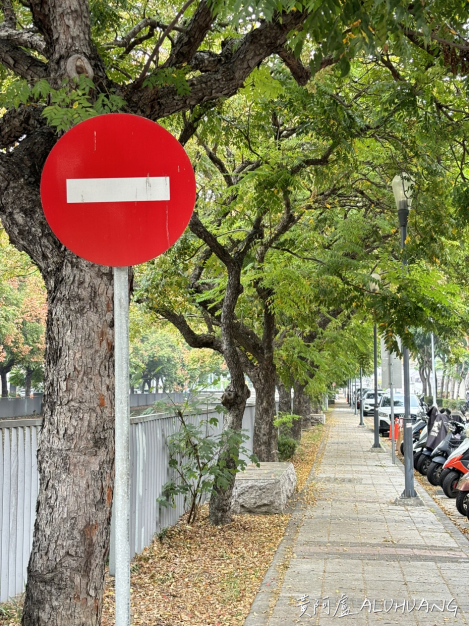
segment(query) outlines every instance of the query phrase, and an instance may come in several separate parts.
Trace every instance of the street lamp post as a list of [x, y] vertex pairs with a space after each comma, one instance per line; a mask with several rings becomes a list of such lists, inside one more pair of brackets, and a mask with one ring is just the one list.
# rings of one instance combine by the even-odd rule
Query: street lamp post
[[[404, 455], [405, 477], [405, 488], [400, 498], [412, 498], [417, 496], [414, 487], [413, 460], [412, 435], [412, 422], [410, 412], [410, 379], [409, 356], [408, 348], [403, 345], [403, 373], [404, 395]], [[392, 182], [392, 187], [398, 211], [398, 216], [401, 233], [401, 247], [403, 251], [403, 268], [407, 269], [407, 260], [405, 254], [405, 248], [407, 236], [407, 222], [412, 200], [412, 192], [413, 180], [407, 175], [404, 174], [395, 176]]]

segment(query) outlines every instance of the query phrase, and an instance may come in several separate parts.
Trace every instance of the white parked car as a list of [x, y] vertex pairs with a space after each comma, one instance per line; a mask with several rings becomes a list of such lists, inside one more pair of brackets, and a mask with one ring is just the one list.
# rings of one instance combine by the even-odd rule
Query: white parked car
[[[390, 428], [391, 403], [389, 391], [386, 391], [382, 396], [378, 407], [379, 427], [380, 432], [388, 432]], [[410, 399], [410, 410], [411, 418], [415, 420], [425, 415], [425, 412], [417, 396], [411, 394]], [[404, 417], [404, 395], [401, 389], [394, 392], [394, 417]]]
[[[374, 414], [375, 395], [374, 390], [366, 392], [363, 398], [363, 412], [365, 416], [369, 414]], [[378, 390], [378, 404], [379, 406], [380, 400], [384, 393], [384, 391]]]

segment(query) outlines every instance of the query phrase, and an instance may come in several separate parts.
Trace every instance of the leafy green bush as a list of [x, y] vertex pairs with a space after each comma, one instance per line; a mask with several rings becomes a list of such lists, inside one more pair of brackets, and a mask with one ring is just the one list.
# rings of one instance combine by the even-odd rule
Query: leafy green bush
[[279, 460], [282, 461], [288, 460], [292, 458], [296, 450], [298, 443], [295, 439], [281, 435], [278, 439], [278, 444]]
[[280, 412], [274, 420], [274, 426], [279, 429], [279, 436], [283, 436], [288, 438], [290, 434], [292, 426], [294, 421], [303, 419], [298, 415]]
[[465, 401], [462, 399], [457, 399], [453, 400], [449, 399], [443, 399], [442, 402], [442, 406], [451, 410], [460, 410], [463, 405], [465, 405]]
[[[175, 497], [183, 494], [185, 510], [189, 510], [188, 525], [195, 521], [199, 507], [204, 497], [211, 494], [215, 488], [227, 488], [234, 474], [244, 469], [247, 463], [239, 457], [241, 453], [247, 456], [250, 461], [259, 465], [257, 457], [249, 454], [248, 450], [242, 445], [249, 437], [245, 432], [237, 432], [231, 429], [225, 429], [218, 435], [209, 435], [210, 430], [218, 425], [218, 419], [213, 417], [202, 419], [195, 424], [190, 422], [187, 413], [191, 415], [202, 413], [198, 405], [186, 401], [182, 405], [172, 404], [175, 415], [180, 424], [179, 430], [169, 437], [167, 443], [169, 454], [169, 465], [172, 471], [172, 478], [163, 486], [162, 495], [156, 501], [163, 506], [176, 508]], [[222, 411], [223, 407], [219, 406], [216, 410]]]

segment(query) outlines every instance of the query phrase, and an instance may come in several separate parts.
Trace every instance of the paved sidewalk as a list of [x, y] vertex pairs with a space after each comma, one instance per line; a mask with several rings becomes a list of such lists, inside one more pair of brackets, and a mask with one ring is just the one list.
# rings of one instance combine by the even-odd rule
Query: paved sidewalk
[[[319, 483], [320, 487], [316, 505], [308, 507], [296, 507], [285, 536], [244, 626], [287, 626], [299, 623], [323, 626], [337, 624], [415, 625], [438, 626], [469, 623], [469, 601], [467, 587], [469, 580], [469, 542], [443, 513], [432, 499], [417, 483], [416, 489], [422, 499], [423, 506], [407, 507], [393, 503], [403, 490], [404, 476], [402, 464], [392, 465], [390, 452], [370, 452], [374, 436], [369, 429], [357, 426], [358, 421], [346, 404], [338, 403], [335, 409], [321, 464], [314, 469], [310, 479]], [[280, 590], [275, 589], [279, 566], [291, 551], [292, 555]]]

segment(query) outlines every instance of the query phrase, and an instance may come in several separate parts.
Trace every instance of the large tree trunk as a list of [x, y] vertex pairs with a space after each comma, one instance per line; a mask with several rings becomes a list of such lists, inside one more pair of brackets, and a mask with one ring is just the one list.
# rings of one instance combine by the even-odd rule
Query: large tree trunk
[[[224, 418], [223, 430], [230, 429], [237, 432], [241, 431], [246, 402], [250, 394], [249, 389], [246, 384], [239, 394], [234, 385], [230, 383], [224, 392], [221, 401], [223, 405], [228, 411]], [[231, 504], [235, 478], [234, 472], [228, 486], [215, 488], [210, 499], [209, 510], [209, 518], [212, 524], [219, 525], [230, 523], [232, 518], [231, 511]], [[221, 450], [218, 461], [229, 470], [235, 471], [236, 467], [236, 463], [232, 456], [227, 453], [227, 450]]]
[[260, 461], [269, 462], [278, 461], [278, 432], [273, 423], [276, 415], [275, 396], [275, 385], [277, 377], [274, 359], [275, 315], [270, 308], [269, 301], [270, 292], [260, 289], [260, 295], [264, 296], [263, 332], [262, 341], [263, 355], [251, 378], [256, 391], [256, 404], [253, 446], [253, 451]]
[[292, 408], [291, 387], [284, 384], [282, 381], [278, 380], [277, 384], [277, 388], [279, 393], [279, 398], [278, 409], [279, 413], [283, 413], [292, 414]]
[[[226, 264], [228, 275], [225, 297], [223, 303], [221, 318], [221, 329], [222, 351], [231, 376], [231, 382], [226, 389], [222, 397], [222, 404], [229, 410], [224, 419], [224, 429], [231, 429], [237, 432], [241, 432], [246, 401], [251, 394], [246, 384], [240, 357], [234, 337], [234, 313], [239, 296], [242, 292], [241, 279], [241, 268], [242, 258], [235, 259], [227, 257]], [[209, 512], [209, 518], [212, 524], [216, 525], [227, 524], [232, 520], [231, 504], [235, 475], [233, 471], [228, 485], [216, 487], [210, 499]], [[236, 463], [229, 451], [225, 449], [219, 453], [218, 464], [228, 469], [235, 470]], [[198, 221], [197, 216], [193, 217], [190, 222], [198, 235], [197, 231], [208, 239], [209, 235]]]
[[112, 269], [90, 264], [66, 252], [66, 257], [48, 294], [49, 307], [47, 324], [44, 399], [44, 424], [39, 443], [38, 460], [40, 483], [33, 545], [28, 570], [28, 578], [22, 624], [26, 626], [96, 626], [100, 624], [105, 561], [108, 550], [114, 467], [114, 373], [113, 300]]

